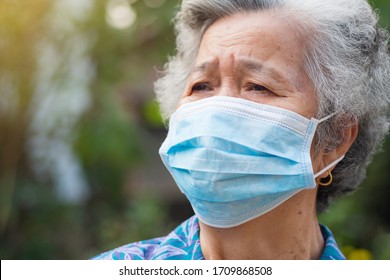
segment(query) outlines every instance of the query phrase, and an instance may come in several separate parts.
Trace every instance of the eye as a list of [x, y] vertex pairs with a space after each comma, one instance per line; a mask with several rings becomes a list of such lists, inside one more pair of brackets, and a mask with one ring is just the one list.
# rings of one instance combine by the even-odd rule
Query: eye
[[191, 91], [194, 92], [202, 92], [211, 91], [212, 89], [210, 85], [206, 83], [197, 83], [199, 84], [195, 84], [192, 88]]
[[268, 89], [263, 86], [257, 84], [251, 83], [249, 83], [246, 88], [249, 91], [269, 91]]

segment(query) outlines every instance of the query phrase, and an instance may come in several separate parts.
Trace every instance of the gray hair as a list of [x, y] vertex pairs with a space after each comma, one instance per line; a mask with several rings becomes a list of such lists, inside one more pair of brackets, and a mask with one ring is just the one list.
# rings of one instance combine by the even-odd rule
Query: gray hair
[[307, 42], [305, 69], [316, 89], [318, 108], [317, 117], [320, 118], [337, 111], [337, 116], [319, 126], [315, 139], [316, 149], [332, 150], [343, 142], [343, 131], [345, 127], [353, 125], [358, 120], [359, 130], [357, 138], [343, 159], [333, 171], [333, 188], [319, 188], [317, 199], [317, 209], [322, 212], [329, 204], [330, 200], [355, 190], [365, 177], [367, 167], [375, 153], [380, 147], [389, 129], [390, 85], [390, 59], [388, 53], [388, 32], [378, 27], [378, 17], [366, 0], [183, 0], [175, 21], [177, 53], [166, 65], [164, 74], [155, 84], [155, 90], [163, 116], [167, 119], [174, 111], [177, 103], [184, 89], [195, 60], [203, 34], [208, 27], [220, 18], [241, 12], [269, 11], [284, 12], [287, 17], [291, 19], [292, 27], [302, 34]]

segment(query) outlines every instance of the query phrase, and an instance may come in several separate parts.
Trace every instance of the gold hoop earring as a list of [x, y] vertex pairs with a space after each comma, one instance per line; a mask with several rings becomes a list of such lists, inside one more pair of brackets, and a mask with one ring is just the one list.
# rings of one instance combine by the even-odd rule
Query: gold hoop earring
[[319, 180], [318, 184], [321, 186], [326, 187], [330, 185], [331, 185], [332, 181], [333, 181], [333, 177], [330, 171], [328, 171], [328, 175], [329, 179], [328, 182], [321, 182], [321, 180]]

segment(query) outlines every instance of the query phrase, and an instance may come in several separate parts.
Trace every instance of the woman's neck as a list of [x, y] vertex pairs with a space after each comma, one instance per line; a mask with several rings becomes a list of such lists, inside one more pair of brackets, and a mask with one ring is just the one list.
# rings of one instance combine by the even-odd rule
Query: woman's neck
[[316, 201], [309, 197], [315, 195], [314, 189], [309, 191], [302, 191], [278, 207], [260, 217], [236, 227], [224, 229], [211, 227], [200, 222], [200, 240], [203, 254], [206, 259], [315, 259], [319, 259], [323, 250], [324, 242], [318, 222], [314, 203], [308, 203], [308, 201]]

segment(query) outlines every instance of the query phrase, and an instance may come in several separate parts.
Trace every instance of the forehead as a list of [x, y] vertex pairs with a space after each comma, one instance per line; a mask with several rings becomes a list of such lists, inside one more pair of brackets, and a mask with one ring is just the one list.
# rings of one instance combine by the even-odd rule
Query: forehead
[[304, 36], [297, 32], [298, 28], [294, 28], [294, 20], [285, 16], [281, 13], [271, 12], [260, 12], [250, 13], [241, 13], [220, 19], [211, 25], [206, 31], [202, 39], [196, 62], [198, 64], [207, 61], [213, 61], [216, 57], [221, 58], [234, 56], [235, 58], [242, 57], [248, 59], [252, 58], [263, 63], [266, 63], [273, 67], [284, 64], [284, 68], [291, 70], [294, 68], [303, 68], [305, 55], [305, 45]]
[[[239, 13], [218, 20], [207, 29], [202, 39], [191, 75], [196, 77], [198, 72], [202, 76], [217, 77], [223, 73], [228, 76], [237, 78], [249, 72], [254, 73], [261, 79], [267, 79], [284, 87], [315, 95], [314, 86], [305, 69], [306, 55], [306, 35], [299, 26], [298, 21], [286, 12], [261, 12]], [[260, 66], [254, 68], [250, 65]]]

